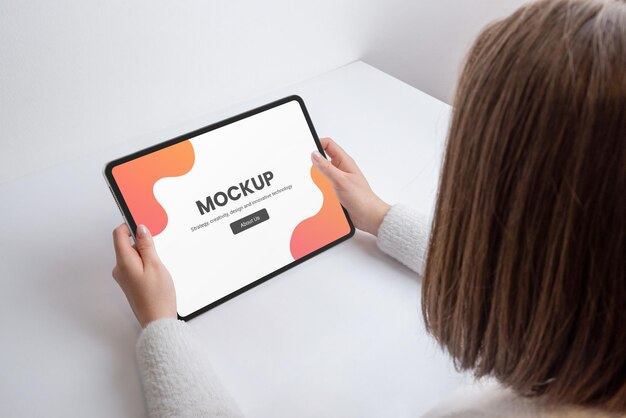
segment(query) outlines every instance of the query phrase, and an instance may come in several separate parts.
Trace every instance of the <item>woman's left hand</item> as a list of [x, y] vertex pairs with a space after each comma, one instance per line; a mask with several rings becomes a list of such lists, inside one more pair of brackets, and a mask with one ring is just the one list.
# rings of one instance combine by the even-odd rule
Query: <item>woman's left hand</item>
[[170, 274], [161, 261], [156, 251], [150, 231], [143, 225], [138, 225], [135, 246], [130, 243], [130, 231], [126, 225], [122, 224], [113, 231], [113, 238], [116, 257], [116, 265], [111, 273], [125, 294], [134, 313], [141, 326], [144, 327], [153, 321], [164, 318], [177, 318], [176, 297], [174, 285]]

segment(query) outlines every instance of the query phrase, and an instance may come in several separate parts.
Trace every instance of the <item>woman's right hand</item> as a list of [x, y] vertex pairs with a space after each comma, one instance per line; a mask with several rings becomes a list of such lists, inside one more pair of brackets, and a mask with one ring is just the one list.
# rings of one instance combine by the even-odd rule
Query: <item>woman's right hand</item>
[[353, 159], [338, 145], [330, 138], [322, 138], [320, 141], [324, 150], [331, 160], [327, 160], [318, 151], [312, 152], [312, 161], [314, 165], [331, 183], [341, 203], [348, 212], [356, 228], [372, 234], [376, 235], [384, 217], [391, 207], [381, 199], [373, 192], [366, 179]]

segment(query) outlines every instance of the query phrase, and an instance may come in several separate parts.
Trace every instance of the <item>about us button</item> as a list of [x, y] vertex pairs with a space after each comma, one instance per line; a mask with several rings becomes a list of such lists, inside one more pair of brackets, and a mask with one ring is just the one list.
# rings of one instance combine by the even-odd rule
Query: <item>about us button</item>
[[268, 213], [266, 209], [262, 209], [258, 211], [236, 221], [231, 223], [230, 226], [232, 231], [235, 235], [241, 232], [259, 224], [269, 219]]

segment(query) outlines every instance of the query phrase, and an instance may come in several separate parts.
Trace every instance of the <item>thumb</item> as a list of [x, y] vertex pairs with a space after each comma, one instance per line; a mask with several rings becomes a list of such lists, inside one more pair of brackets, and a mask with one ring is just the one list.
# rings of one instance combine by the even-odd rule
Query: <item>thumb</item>
[[340, 177], [345, 173], [337, 168], [318, 151], [314, 151], [311, 156], [312, 161], [314, 166], [332, 183], [333, 187], [336, 187]]
[[136, 240], [136, 248], [140, 255], [144, 264], [144, 266], [148, 263], [159, 262], [160, 260], [156, 251], [151, 233], [145, 225], [140, 225], [137, 227]]

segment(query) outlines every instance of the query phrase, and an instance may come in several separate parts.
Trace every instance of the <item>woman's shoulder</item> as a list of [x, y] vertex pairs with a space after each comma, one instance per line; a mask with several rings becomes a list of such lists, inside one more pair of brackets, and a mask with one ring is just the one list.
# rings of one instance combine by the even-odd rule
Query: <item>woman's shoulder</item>
[[512, 391], [504, 388], [493, 381], [484, 381], [464, 386], [454, 392], [441, 403], [424, 415], [423, 418], [533, 418], [621, 418], [626, 416], [610, 414], [600, 410], [564, 405], [559, 406], [547, 404], [539, 397], [533, 398], [519, 396]]

